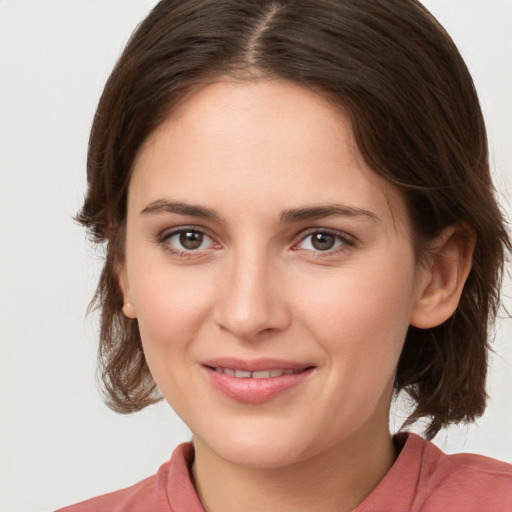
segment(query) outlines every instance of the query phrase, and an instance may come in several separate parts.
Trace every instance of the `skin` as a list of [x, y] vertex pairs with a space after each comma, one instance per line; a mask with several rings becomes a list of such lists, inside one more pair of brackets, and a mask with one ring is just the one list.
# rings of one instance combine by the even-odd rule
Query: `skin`
[[[318, 95], [299, 86], [281, 81], [238, 82], [227, 78], [194, 92], [145, 142], [136, 159], [129, 188], [125, 262], [120, 263], [119, 278], [125, 301], [124, 314], [138, 321], [147, 362], [163, 396], [192, 430], [196, 452], [192, 478], [207, 511], [243, 510], [350, 511], [371, 492], [396, 458], [387, 422], [395, 372], [408, 326], [428, 327], [441, 323], [453, 313], [470, 265], [471, 248], [457, 236], [457, 227], [448, 230], [435, 242], [429, 264], [419, 265], [414, 254], [406, 208], [400, 193], [372, 171], [358, 152], [347, 117]], [[299, 361], [314, 368], [306, 380], [292, 389], [260, 404], [243, 403], [221, 394], [205, 377], [201, 362], [213, 357], [266, 358]], [[291, 210], [338, 205], [337, 214], [291, 215]], [[201, 242], [197, 249], [185, 250], [178, 229], [188, 230]], [[206, 208], [209, 217], [182, 205]], [[313, 235], [328, 243], [318, 250]]]

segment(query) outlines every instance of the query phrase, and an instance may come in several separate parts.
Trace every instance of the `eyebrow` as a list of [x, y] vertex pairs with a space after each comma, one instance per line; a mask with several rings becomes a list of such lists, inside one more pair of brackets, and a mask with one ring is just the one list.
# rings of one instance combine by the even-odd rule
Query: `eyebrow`
[[375, 222], [380, 221], [380, 219], [374, 212], [360, 208], [335, 204], [331, 204], [329, 205], [298, 208], [290, 209], [283, 211], [280, 217], [282, 223], [292, 223], [307, 220], [312, 220], [332, 216], [343, 216], [356, 218], [360, 217], [369, 219]]
[[139, 213], [143, 215], [165, 213], [172, 213], [200, 218], [220, 222], [221, 220], [218, 214], [213, 210], [208, 208], [192, 205], [186, 203], [163, 200], [155, 200], [148, 205]]
[[[368, 210], [360, 208], [335, 204], [303, 207], [284, 210], [280, 216], [280, 221], [287, 224], [309, 220], [313, 220], [331, 216], [343, 216], [356, 218], [360, 217], [369, 219], [375, 222], [380, 220], [376, 214]], [[140, 214], [143, 215], [165, 213], [172, 213], [201, 218], [221, 223], [223, 221], [216, 211], [212, 209], [190, 204], [160, 199], [152, 202], [143, 209]]]

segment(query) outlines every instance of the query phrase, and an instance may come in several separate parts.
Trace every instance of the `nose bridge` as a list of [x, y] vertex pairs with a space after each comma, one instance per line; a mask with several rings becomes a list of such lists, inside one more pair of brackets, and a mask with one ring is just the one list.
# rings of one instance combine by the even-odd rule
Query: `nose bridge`
[[289, 320], [289, 316], [282, 295], [278, 292], [279, 288], [280, 275], [275, 262], [267, 250], [258, 247], [248, 245], [232, 251], [228, 258], [221, 296], [217, 306], [216, 322], [223, 328], [240, 338], [253, 338], [262, 332], [272, 330], [279, 330], [285, 328]]

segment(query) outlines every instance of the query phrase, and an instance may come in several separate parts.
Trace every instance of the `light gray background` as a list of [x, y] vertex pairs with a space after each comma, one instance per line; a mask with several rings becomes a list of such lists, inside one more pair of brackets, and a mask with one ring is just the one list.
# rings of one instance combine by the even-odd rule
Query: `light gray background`
[[[84, 313], [94, 289], [102, 260], [86, 243], [83, 231], [70, 220], [80, 205], [84, 193], [86, 148], [89, 127], [104, 81], [133, 28], [156, 1], [143, 0], [0, 0], [0, 425], [0, 511], [5, 512], [38, 512], [52, 509], [131, 484], [155, 472], [177, 444], [189, 438], [190, 433], [165, 403], [132, 416], [119, 416], [108, 410], [101, 402], [95, 387], [96, 319], [85, 319]], [[488, 125], [496, 183], [510, 213], [512, 190], [512, 65], [512, 0], [429, 0], [425, 2], [452, 35], [467, 60], [478, 88]], [[505, 320], [498, 327], [489, 390], [493, 398], [485, 416], [477, 425], [441, 433], [435, 441], [446, 451], [473, 451], [512, 462], [512, 320]], [[512, 310], [511, 287], [508, 281], [506, 302]]]

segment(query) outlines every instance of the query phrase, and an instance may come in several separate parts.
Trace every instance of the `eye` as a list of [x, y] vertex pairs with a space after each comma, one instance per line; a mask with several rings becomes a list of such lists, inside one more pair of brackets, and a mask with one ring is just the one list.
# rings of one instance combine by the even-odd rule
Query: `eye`
[[324, 252], [335, 251], [346, 246], [354, 246], [354, 241], [347, 235], [325, 231], [316, 231], [308, 234], [303, 238], [297, 246], [297, 249], [318, 252]]
[[164, 235], [162, 242], [166, 244], [169, 250], [174, 253], [181, 253], [199, 251], [211, 249], [215, 243], [210, 237], [203, 232], [197, 229], [187, 228], [183, 228]]

